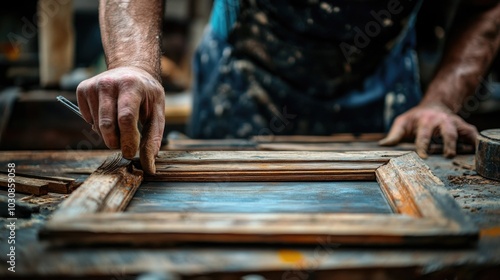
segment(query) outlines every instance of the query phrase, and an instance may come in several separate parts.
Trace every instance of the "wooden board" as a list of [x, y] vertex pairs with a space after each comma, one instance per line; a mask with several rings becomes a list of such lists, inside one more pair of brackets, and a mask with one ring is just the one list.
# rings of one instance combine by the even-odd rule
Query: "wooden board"
[[[336, 181], [335, 176], [341, 179], [359, 180], [358, 170], [372, 174], [373, 182], [377, 181], [393, 214], [367, 213], [291, 213], [286, 211], [278, 212], [251, 213], [178, 211], [137, 213], [119, 211], [132, 200], [130, 193], [136, 189], [129, 189], [128, 194], [116, 198], [114, 212], [108, 213], [102, 207], [122, 184], [112, 181], [103, 187], [99, 177], [102, 172], [98, 170], [61, 206], [40, 232], [40, 237], [58, 243], [77, 243], [81, 244], [108, 243], [140, 244], [144, 243], [207, 242], [237, 243], [248, 242], [315, 244], [319, 238], [329, 238], [333, 243], [363, 245], [416, 245], [431, 244], [443, 246], [469, 245], [477, 240], [478, 234], [477, 228], [457, 210], [453, 198], [441, 190], [443, 185], [415, 153], [399, 152], [359, 152], [345, 153], [323, 152], [268, 152], [243, 151], [239, 152], [161, 152], [157, 161], [161, 175], [145, 179], [186, 181], [188, 175], [179, 180], [179, 176], [163, 177], [165, 173], [176, 174], [188, 173], [194, 182], [206, 182], [205, 176], [226, 174], [222, 182], [247, 181], [253, 176], [256, 182], [266, 180], [272, 182], [274, 173], [279, 174], [278, 179], [288, 171], [290, 176], [314, 178], [320, 181]], [[271, 169], [265, 174], [255, 168], [255, 164], [266, 164]], [[320, 173], [331, 171], [340, 172], [330, 179]], [[237, 170], [235, 175], [227, 167], [231, 163]], [[124, 164], [118, 170], [121, 175], [128, 168]], [[106, 178], [113, 178], [117, 174], [111, 171]], [[223, 169], [210, 168], [211, 164]], [[281, 167], [272, 169], [273, 163]], [[170, 165], [177, 166], [170, 171]]]
[[[16, 181], [25, 185], [31, 185], [32, 187], [36, 187], [42, 185], [47, 185], [48, 192], [51, 192], [65, 194], [71, 193], [73, 190], [77, 188], [79, 184], [72, 178], [63, 177], [57, 176], [46, 176], [16, 172]], [[1, 182], [5, 180], [6, 177], [5, 172], [0, 171], [0, 186], [3, 186]], [[18, 191], [22, 191], [19, 188]], [[34, 194], [33, 192], [29, 194]]]
[[[41, 195], [47, 194], [49, 190], [49, 182], [44, 181], [30, 178], [26, 178], [21, 176], [15, 176], [14, 179], [15, 188], [16, 192], [28, 194]], [[0, 173], [0, 187], [7, 189], [9, 185], [9, 178], [7, 174]]]
[[[169, 139], [166, 148], [169, 150], [177, 150], [181, 151], [188, 150], [215, 150], [219, 151], [250, 150], [275, 151], [343, 151], [347, 152], [354, 151], [385, 151], [389, 148], [378, 145], [377, 141], [384, 138], [385, 134], [379, 133], [369, 133], [360, 135], [350, 134], [336, 134], [327, 136], [279, 135], [275, 135], [255, 136], [249, 140], [243, 139], [218, 139], [214, 140], [196, 139]], [[437, 138], [433, 138], [428, 149], [428, 154], [443, 154], [443, 144], [441, 139]], [[474, 145], [459, 142], [457, 145], [457, 154], [474, 154], [475, 150]], [[411, 141], [401, 143], [391, 148], [391, 150], [408, 151], [415, 151], [415, 146], [412, 139], [408, 139]]]

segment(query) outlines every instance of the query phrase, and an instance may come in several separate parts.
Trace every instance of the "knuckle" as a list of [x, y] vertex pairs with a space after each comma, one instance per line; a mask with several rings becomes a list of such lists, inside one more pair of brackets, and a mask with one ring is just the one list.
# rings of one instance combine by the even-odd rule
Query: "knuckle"
[[450, 130], [446, 130], [441, 132], [441, 134], [443, 137], [443, 138], [451, 140], [456, 140], [456, 139], [458, 136], [457, 131], [454, 129]]
[[464, 121], [464, 125], [466, 129], [472, 132], [476, 132], [477, 134], [477, 130], [476, 126], [472, 125], [473, 124], [465, 123]]
[[99, 79], [96, 83], [96, 88], [100, 90], [107, 90], [112, 89], [115, 83], [115, 79], [111, 77], [108, 76], [104, 76], [100, 78]]
[[138, 81], [136, 76], [129, 74], [123, 74], [120, 79], [120, 88], [131, 88], [135, 87]]
[[399, 115], [399, 116], [395, 118], [394, 123], [394, 125], [399, 126], [401, 126], [406, 123], [407, 117], [404, 115]]
[[79, 96], [84, 97], [88, 95], [89, 87], [90, 89], [89, 84], [87, 80], [82, 82], [77, 86], [76, 92], [78, 97]]
[[432, 132], [434, 130], [430, 128], [432, 127], [421, 127], [421, 129], [417, 132], [419, 133], [417, 133], [420, 138], [431, 138]]
[[125, 126], [130, 126], [135, 125], [135, 121], [136, 117], [134, 113], [129, 110], [122, 110], [118, 118], [118, 121], [120, 125]]
[[114, 124], [111, 120], [107, 119], [101, 119], [99, 122], [99, 129], [102, 131], [110, 131], [114, 130]]

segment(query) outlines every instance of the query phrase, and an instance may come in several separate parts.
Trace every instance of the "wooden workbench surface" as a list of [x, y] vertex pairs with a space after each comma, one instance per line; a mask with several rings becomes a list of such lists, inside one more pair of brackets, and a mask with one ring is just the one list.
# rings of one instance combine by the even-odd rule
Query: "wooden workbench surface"
[[[168, 271], [193, 279], [200, 275], [207, 275], [216, 279], [239, 279], [246, 274], [258, 274], [270, 279], [351, 279], [355, 277], [363, 279], [410, 279], [423, 276], [427, 279], [453, 279], [456, 275], [470, 279], [493, 279], [500, 274], [500, 183], [477, 176], [473, 167], [473, 155], [461, 155], [452, 160], [432, 155], [426, 162], [437, 176], [444, 182], [447, 190], [480, 229], [480, 239], [476, 247], [455, 249], [433, 248], [371, 248], [341, 247], [326, 240], [319, 240], [316, 246], [266, 246], [262, 245], [240, 246], [192, 245], [136, 248], [130, 247], [51, 247], [37, 240], [37, 232], [57, 205], [66, 196], [51, 194], [40, 197], [30, 197], [18, 194], [16, 199], [41, 205], [40, 212], [29, 219], [18, 219], [16, 231], [16, 273], [9, 272], [6, 253], [10, 246], [7, 242], [8, 231], [5, 225], [0, 231], [0, 276], [34, 278], [31, 276], [41, 276], [51, 280], [57, 275], [64, 279], [71, 277], [94, 277], [107, 276], [103, 279], [135, 279], [126, 277], [152, 271]], [[18, 152], [0, 152], [0, 165], [7, 169], [7, 163], [15, 161], [17, 173], [32, 173], [70, 177], [81, 180], [100, 165], [114, 151], [73, 151], [41, 152], [22, 151]], [[2, 190], [0, 194], [5, 196], [7, 192]]]

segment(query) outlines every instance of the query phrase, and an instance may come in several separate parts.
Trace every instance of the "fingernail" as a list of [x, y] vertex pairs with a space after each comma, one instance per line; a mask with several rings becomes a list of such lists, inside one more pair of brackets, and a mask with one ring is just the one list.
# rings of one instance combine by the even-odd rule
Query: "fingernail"
[[131, 159], [135, 156], [131, 150], [131, 148], [130, 148], [126, 146], [122, 148], [122, 155], [124, 158]]
[[154, 159], [150, 161], [150, 167], [149, 165], [150, 169], [149, 167], [150, 171], [150, 172], [153, 176], [156, 172], [156, 168]]
[[423, 159], [424, 159], [428, 158], [428, 154], [424, 151], [417, 151], [417, 153], [419, 156], [420, 157]]
[[453, 158], [456, 154], [456, 152], [452, 150], [447, 150], [446, 152], [445, 150], [444, 156], [447, 158]]

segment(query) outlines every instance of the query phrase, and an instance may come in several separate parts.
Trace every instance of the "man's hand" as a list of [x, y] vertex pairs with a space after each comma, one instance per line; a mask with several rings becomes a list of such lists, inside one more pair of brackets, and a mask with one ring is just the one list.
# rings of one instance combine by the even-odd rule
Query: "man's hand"
[[380, 140], [379, 144], [385, 146], [390, 146], [395, 145], [405, 138], [415, 137], [416, 150], [419, 156], [423, 158], [427, 158], [427, 152], [432, 136], [442, 135], [444, 146], [443, 153], [445, 157], [452, 157], [456, 155], [456, 146], [458, 138], [462, 138], [467, 142], [474, 144], [478, 133], [475, 127], [467, 123], [460, 117], [443, 105], [434, 104], [428, 105], [420, 105], [397, 117], [394, 122], [389, 133], [384, 139]]
[[[78, 105], [85, 120], [92, 125], [96, 131], [100, 134], [109, 148], [120, 148], [124, 158], [132, 159], [140, 148], [140, 161], [145, 172], [155, 174], [155, 157], [158, 153], [161, 143], [165, 120], [164, 116], [165, 100], [163, 87], [151, 74], [137, 67], [119, 67], [107, 71], [90, 79], [83, 81], [78, 87], [77, 91]], [[143, 127], [141, 137], [138, 128], [139, 120]]]

